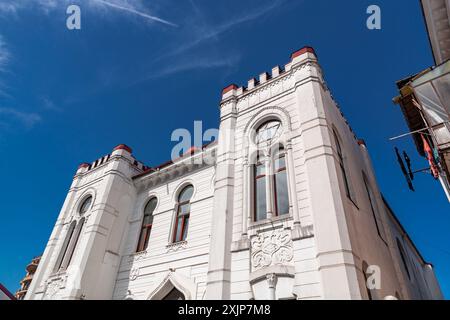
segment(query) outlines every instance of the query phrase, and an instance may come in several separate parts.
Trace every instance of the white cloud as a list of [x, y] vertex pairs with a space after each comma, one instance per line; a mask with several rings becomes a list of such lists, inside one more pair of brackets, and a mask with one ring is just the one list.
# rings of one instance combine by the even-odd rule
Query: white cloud
[[[191, 20], [184, 23], [189, 25], [188, 34], [180, 41], [164, 50], [162, 54], [152, 58], [148, 74], [139, 79], [134, 81], [133, 84], [139, 83], [143, 81], [195, 69], [222, 68], [229, 68], [236, 67], [240, 59], [240, 55], [226, 48], [226, 54], [220, 46], [219, 37], [245, 23], [251, 22], [262, 17], [286, 2], [286, 0], [274, 0], [267, 2], [262, 5], [254, 7], [249, 11], [244, 11], [246, 13], [228, 17], [225, 22], [212, 24], [206, 22], [201, 10], [193, 0], [189, 0], [195, 15]], [[221, 54], [212, 54], [218, 50]], [[186, 27], [182, 30], [186, 31]], [[207, 50], [199, 50], [205, 48]]]
[[[7, 71], [7, 66], [10, 61], [10, 53], [5, 41], [1, 34], [0, 36], [0, 76]], [[5, 91], [5, 86], [3, 82], [1, 76], [0, 79], [0, 97], [3, 96], [8, 96], [8, 95]]]
[[195, 70], [215, 68], [226, 68], [235, 67], [239, 61], [240, 57], [238, 54], [228, 54], [227, 57], [218, 57], [210, 56], [199, 58], [188, 57], [184, 59], [179, 60], [155, 72], [154, 72], [144, 80], [155, 78], [157, 78], [191, 70]]
[[[4, 129], [10, 127], [11, 123], [17, 122], [21, 125], [28, 129], [30, 129], [42, 120], [41, 115], [34, 113], [28, 113], [17, 110], [15, 108], [5, 107], [0, 107], [0, 129]], [[7, 72], [8, 63], [10, 62], [10, 57], [11, 55], [6, 43], [2, 35], [0, 35], [0, 74]], [[9, 97], [9, 95], [4, 92], [4, 87], [1, 77], [0, 79], [0, 96], [4, 96]]]
[[1, 35], [0, 36], [0, 72], [4, 72], [7, 64], [8, 64], [10, 58], [10, 54], [6, 45], [6, 43]]
[[60, 112], [63, 110], [58, 106], [49, 98], [45, 96], [44, 97], [40, 97], [42, 98], [40, 99], [42, 103], [43, 109], [50, 111], [55, 111]]
[[33, 9], [38, 8], [43, 11], [47, 12], [57, 7], [58, 3], [65, 2], [65, 0], [59, 0], [61, 1], [55, 0], [3, 0], [0, 4], [0, 12], [7, 13], [11, 13], [15, 14], [24, 9], [29, 8]]
[[[235, 28], [240, 25], [257, 19], [263, 16], [284, 3], [286, 0], [273, 0], [267, 4], [255, 8], [251, 11], [245, 14], [234, 17], [229, 17], [225, 23], [214, 25], [207, 25], [197, 29], [194, 36], [194, 39], [182, 45], [177, 44], [176, 48], [155, 59], [155, 61], [172, 56], [176, 56], [192, 49], [200, 45], [209, 40], [215, 39], [219, 36]], [[199, 13], [199, 9], [192, 0], [191, 3], [195, 11]]]
[[[33, 113], [28, 113], [16, 110], [17, 109], [11, 108], [6, 108], [0, 107], [0, 118], [10, 120], [15, 120], [19, 122], [28, 129], [31, 129], [35, 125], [42, 120], [41, 116], [39, 114]], [[6, 123], [8, 122], [4, 121], [2, 122]]]

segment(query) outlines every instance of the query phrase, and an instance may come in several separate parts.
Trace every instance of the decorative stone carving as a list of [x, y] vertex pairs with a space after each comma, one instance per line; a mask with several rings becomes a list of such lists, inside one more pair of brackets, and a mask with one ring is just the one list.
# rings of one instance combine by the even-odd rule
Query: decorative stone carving
[[140, 273], [140, 269], [137, 267], [133, 267], [130, 272], [129, 278], [131, 282], [132, 281], [136, 280], [139, 276]]
[[45, 290], [43, 297], [44, 300], [50, 300], [54, 299], [57, 294], [60, 290], [64, 288], [67, 280], [67, 275], [60, 275], [62, 276], [53, 277], [49, 279], [46, 283]]
[[277, 277], [275, 273], [269, 273], [271, 274], [267, 274], [266, 277], [269, 289], [270, 288], [275, 288], [276, 286], [277, 281]]
[[252, 265], [255, 270], [278, 264], [285, 264], [290, 262], [293, 257], [293, 245], [290, 230], [274, 230], [259, 234], [251, 239], [252, 259]]
[[123, 299], [126, 300], [134, 300], [135, 298], [135, 297], [132, 291], [131, 290], [127, 290], [127, 292]]

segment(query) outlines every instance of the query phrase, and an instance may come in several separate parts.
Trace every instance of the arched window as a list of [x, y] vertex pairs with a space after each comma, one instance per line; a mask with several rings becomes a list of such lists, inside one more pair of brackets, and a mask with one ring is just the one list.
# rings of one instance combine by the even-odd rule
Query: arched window
[[70, 224], [65, 238], [59, 255], [58, 256], [54, 269], [54, 273], [61, 269], [62, 263], [67, 251], [68, 246], [71, 239], [76, 226], [76, 221], [72, 221], [72, 223]]
[[407, 274], [408, 278], [409, 279], [411, 280], [410, 272], [408, 266], [406, 258], [406, 254], [402, 245], [399, 239], [397, 237], [396, 240], [397, 245], [400, 255], [403, 265], [404, 268]]
[[286, 159], [286, 153], [282, 145], [278, 141], [282, 134], [283, 130], [280, 120], [273, 119], [265, 122], [257, 128], [254, 141], [258, 148], [258, 154], [252, 171], [250, 171], [252, 180], [251, 184], [252, 188], [252, 209], [253, 219], [255, 222], [267, 219], [273, 216], [279, 216], [289, 214], [290, 202], [288, 188], [288, 179]]
[[145, 207], [144, 211], [144, 215], [138, 244], [137, 251], [138, 252], [144, 251], [147, 248], [150, 235], [153, 222], [153, 214], [157, 204], [157, 198], [153, 198], [148, 201], [148, 202]]
[[335, 130], [333, 128], [333, 134], [336, 146], [336, 148], [338, 156], [339, 163], [342, 175], [344, 182], [345, 189], [347, 197], [351, 199], [351, 195], [349, 182], [346, 170], [345, 168], [344, 157], [341, 145], [340, 140]]
[[189, 224], [190, 210], [190, 200], [193, 194], [194, 189], [192, 185], [188, 185], [182, 189], [178, 196], [177, 212], [174, 230], [172, 242], [176, 242], [185, 241], [187, 234]]
[[78, 222], [67, 250], [66, 255], [63, 261], [62, 267], [65, 269], [69, 266], [76, 248], [77, 246], [80, 235], [86, 218], [82, 217]]
[[368, 197], [370, 206], [371, 213], [372, 213], [376, 228], [378, 234], [381, 239], [385, 242], [385, 234], [380, 215], [376, 201], [376, 199], [372, 189], [370, 186], [366, 176], [364, 172], [363, 173], [363, 179]]
[[72, 259], [74, 253], [77, 246], [80, 235], [85, 221], [85, 217], [81, 217], [90, 210], [92, 203], [93, 199], [90, 195], [80, 204], [78, 211], [78, 221], [72, 221], [69, 227], [54, 268], [55, 272], [67, 269]]
[[267, 213], [266, 190], [266, 168], [264, 163], [260, 161], [260, 159], [258, 156], [257, 162], [254, 167], [254, 220], [257, 221], [263, 220], [267, 218]]
[[274, 173], [274, 181], [275, 215], [280, 216], [289, 213], [289, 203], [288, 186], [286, 164], [285, 153], [282, 147], [275, 152], [273, 157]]

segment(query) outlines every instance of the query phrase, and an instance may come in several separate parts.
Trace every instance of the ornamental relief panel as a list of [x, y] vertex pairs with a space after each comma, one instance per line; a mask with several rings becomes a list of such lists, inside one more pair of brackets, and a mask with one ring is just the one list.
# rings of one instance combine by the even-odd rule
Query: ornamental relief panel
[[290, 230], [285, 230], [279, 229], [258, 234], [251, 239], [251, 262], [253, 271], [278, 264], [289, 264], [293, 258], [293, 244]]
[[48, 279], [46, 284], [45, 291], [43, 297], [44, 300], [51, 300], [55, 299], [57, 295], [61, 290], [65, 288], [67, 280], [67, 275], [62, 276]]

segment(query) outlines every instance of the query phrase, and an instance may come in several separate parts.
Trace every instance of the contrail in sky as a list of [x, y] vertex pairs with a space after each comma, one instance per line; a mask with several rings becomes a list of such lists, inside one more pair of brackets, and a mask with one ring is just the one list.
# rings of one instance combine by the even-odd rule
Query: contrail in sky
[[160, 23], [174, 27], [178, 27], [178, 25], [168, 21], [155, 16], [150, 15], [143, 12], [138, 11], [133, 8], [121, 6], [107, 1], [101, 0], [93, 0], [95, 1], [116, 9], [126, 11], [140, 16]]

